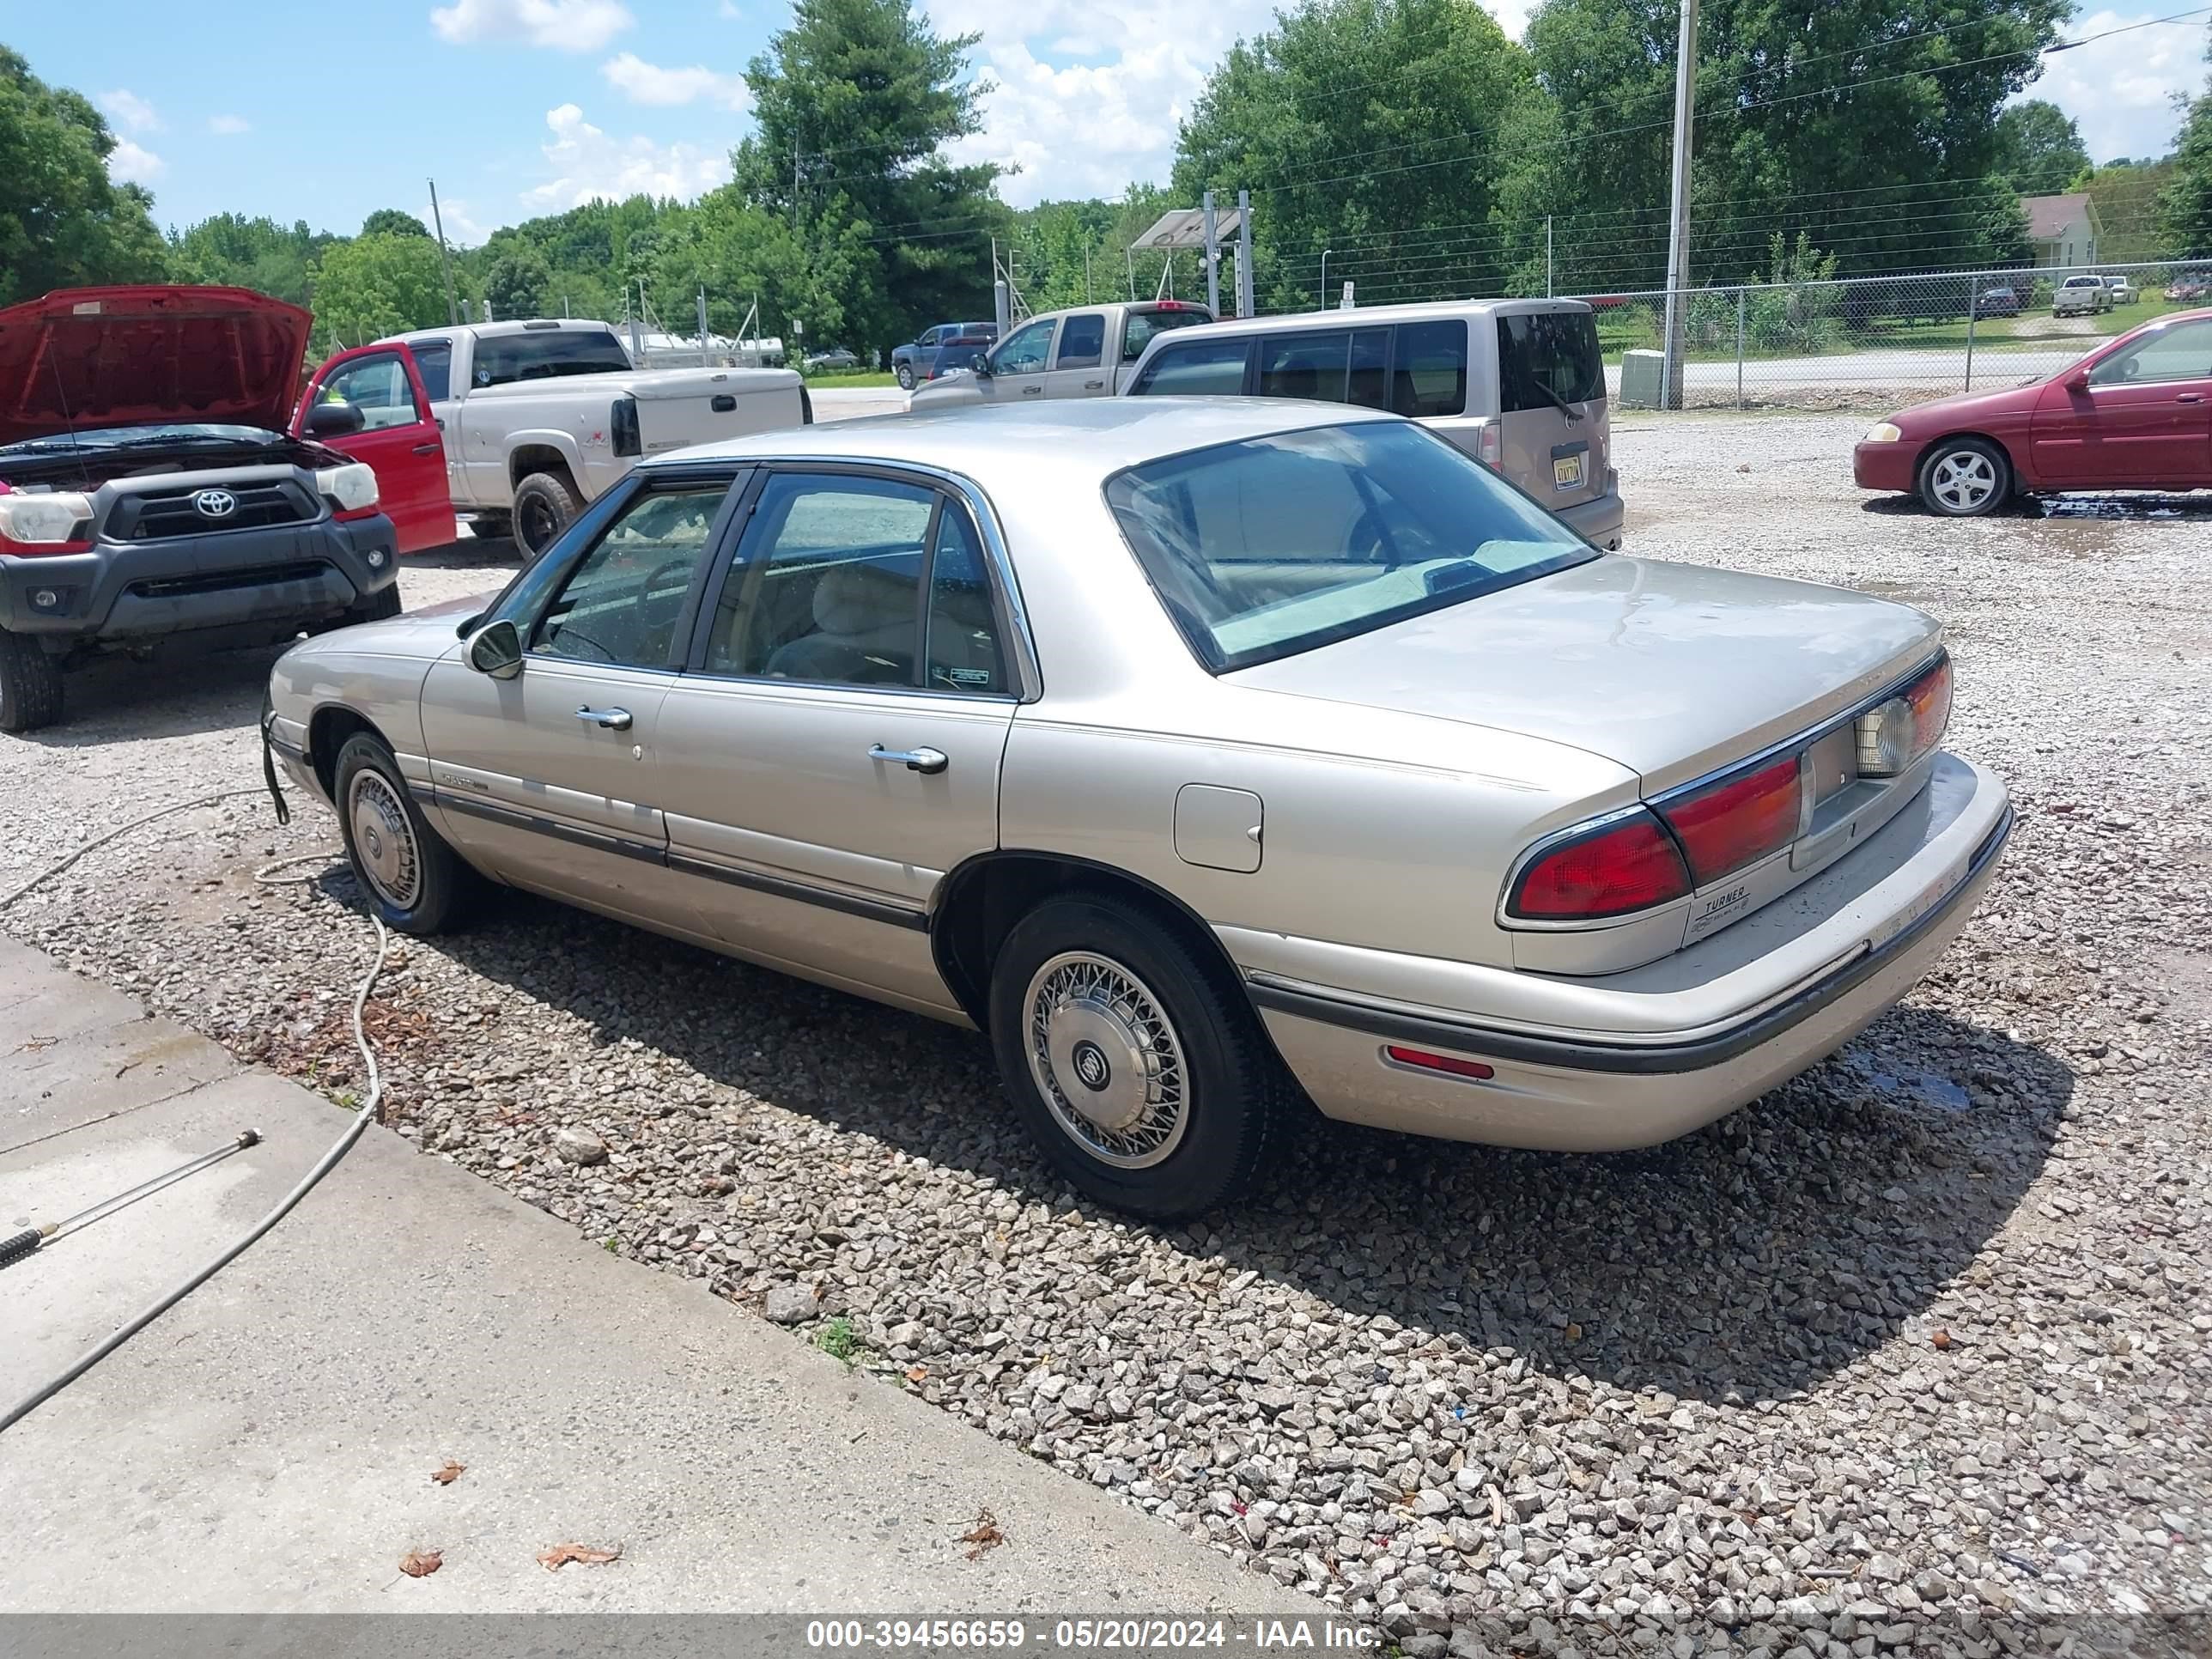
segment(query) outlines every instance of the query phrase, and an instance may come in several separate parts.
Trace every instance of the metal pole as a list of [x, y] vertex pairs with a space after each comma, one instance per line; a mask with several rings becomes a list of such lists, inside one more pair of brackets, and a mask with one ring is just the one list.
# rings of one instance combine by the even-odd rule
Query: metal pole
[[457, 325], [460, 320], [455, 295], [447, 246], [442, 229], [442, 222], [434, 179], [428, 180], [440, 252], [449, 317], [449, 325]]
[[1549, 298], [1554, 294], [1553, 234], [1553, 216], [1547, 215], [1546, 219], [1547, 257], [1547, 295]]
[[1206, 263], [1207, 295], [1208, 308], [1218, 318], [1219, 314], [1219, 296], [1218, 276], [1218, 242], [1214, 192], [1209, 189], [1202, 194], [1203, 234]]
[[1240, 318], [1250, 318], [1255, 313], [1255, 283], [1253, 267], [1253, 243], [1249, 191], [1240, 189], [1238, 192], [1239, 228], [1238, 313]]
[[697, 290], [697, 319], [702, 356], [702, 368], [709, 366], [709, 336], [707, 300], [702, 285]]
[[1085, 252], [1085, 305], [1093, 303], [1093, 295], [1091, 265], [1091, 250], [1086, 246]]
[[1975, 295], [1973, 280], [1970, 277], [1968, 287], [1968, 319], [1963, 392], [1971, 392], [1978, 305]]
[[1739, 288], [1736, 342], [1736, 406], [1740, 411], [1744, 408], [1744, 368], [1747, 301], [1747, 289]]
[[1688, 242], [1692, 118], [1696, 83], [1697, 0], [1680, 0], [1675, 95], [1668, 266], [1666, 294], [1662, 407], [1677, 409], [1682, 406], [1684, 294], [1688, 283]]
[[1129, 301], [1135, 302], [1137, 296], [1133, 271], [1133, 246], [1125, 249], [1125, 266], [1127, 274]]
[[1321, 256], [1319, 293], [1317, 309], [1328, 309], [1327, 279], [1328, 262], [1334, 250], [1324, 248]]

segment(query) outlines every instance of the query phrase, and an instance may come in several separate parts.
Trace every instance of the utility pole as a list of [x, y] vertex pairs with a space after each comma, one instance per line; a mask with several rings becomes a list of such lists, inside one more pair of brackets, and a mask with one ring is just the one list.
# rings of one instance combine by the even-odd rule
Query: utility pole
[[1318, 309], [1328, 309], [1327, 279], [1328, 264], [1334, 249], [1324, 248], [1321, 256]]
[[1220, 315], [1218, 264], [1218, 251], [1214, 192], [1208, 189], [1202, 195], [1203, 234], [1206, 265], [1207, 295], [1208, 307], [1217, 318]]
[[449, 325], [457, 325], [460, 319], [456, 301], [448, 253], [442, 229], [442, 222], [434, 179], [428, 180], [441, 263], [445, 291], [448, 307]]
[[1091, 303], [1093, 300], [1091, 270], [1091, 251], [1087, 245], [1085, 250], [1085, 305]]
[[1253, 241], [1249, 191], [1241, 188], [1238, 192], [1239, 230], [1238, 298], [1238, 316], [1249, 319], [1255, 312], [1255, 283], [1253, 267]]
[[1669, 252], [1664, 316], [1664, 346], [1662, 407], [1676, 410], [1683, 406], [1683, 341], [1688, 270], [1688, 226], [1692, 126], [1696, 84], [1697, 0], [1680, 0], [1674, 115]]

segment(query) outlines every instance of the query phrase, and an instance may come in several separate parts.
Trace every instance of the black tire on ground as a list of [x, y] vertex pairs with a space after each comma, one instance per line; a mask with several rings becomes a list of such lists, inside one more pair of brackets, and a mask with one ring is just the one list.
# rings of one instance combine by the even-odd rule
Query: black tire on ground
[[1917, 480], [1917, 495], [1928, 510], [1942, 516], [1963, 517], [1981, 516], [1997, 510], [2011, 499], [2014, 477], [2008, 455], [1998, 446], [1979, 438], [1954, 438], [1937, 443], [1923, 460]]
[[398, 585], [396, 581], [348, 610], [344, 620], [346, 625], [390, 619], [402, 615], [404, 609]]
[[422, 816], [390, 750], [379, 737], [359, 732], [342, 746], [334, 769], [335, 795], [344, 845], [365, 897], [389, 928], [411, 935], [428, 935], [447, 931], [463, 921], [483, 889], [483, 878], [451, 848]]
[[0, 732], [21, 733], [52, 725], [61, 719], [64, 702], [63, 677], [59, 659], [43, 650], [37, 641], [0, 630]]
[[574, 485], [565, 474], [539, 471], [526, 475], [516, 488], [512, 518], [514, 538], [526, 563], [534, 563], [576, 515], [580, 507]]
[[[1105, 894], [1081, 894], [1046, 901], [1013, 927], [994, 963], [988, 1004], [992, 1039], [1004, 1084], [1049, 1158], [1076, 1188], [1103, 1203], [1151, 1219], [1175, 1220], [1211, 1211], [1242, 1193], [1287, 1116], [1292, 1088], [1252, 1008], [1230, 973], [1197, 951], [1151, 908]], [[1117, 1117], [1124, 1127], [1110, 1145], [1092, 1112]], [[1091, 1112], [1079, 1111], [1070, 1096], [1084, 1098]]]
[[909, 364], [902, 362], [896, 366], [895, 377], [900, 388], [910, 391], [915, 387], [915, 372]]

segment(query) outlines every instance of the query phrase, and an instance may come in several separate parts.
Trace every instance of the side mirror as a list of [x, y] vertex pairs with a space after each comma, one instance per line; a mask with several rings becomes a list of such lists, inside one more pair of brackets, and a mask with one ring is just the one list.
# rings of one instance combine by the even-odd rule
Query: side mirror
[[319, 402], [309, 406], [304, 426], [306, 435], [313, 438], [324, 439], [352, 435], [365, 429], [365, 416], [358, 406], [349, 402]]
[[522, 669], [523, 655], [518, 627], [513, 621], [501, 620], [489, 625], [471, 641], [467, 657], [471, 668], [493, 678], [505, 680], [515, 678]]
[[990, 356], [987, 353], [976, 356], [970, 367], [972, 374], [978, 379], [990, 379], [994, 373]]
[[2078, 368], [2066, 377], [2064, 383], [2069, 392], [2084, 393], [2088, 390], [2091, 383], [2088, 370]]

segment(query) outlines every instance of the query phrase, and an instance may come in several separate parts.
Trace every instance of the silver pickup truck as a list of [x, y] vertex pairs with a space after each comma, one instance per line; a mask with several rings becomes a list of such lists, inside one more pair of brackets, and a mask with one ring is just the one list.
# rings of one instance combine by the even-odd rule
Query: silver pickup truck
[[599, 322], [537, 319], [422, 330], [378, 343], [404, 345], [413, 356], [442, 436], [451, 497], [456, 509], [472, 515], [478, 534], [511, 533], [526, 556], [534, 559], [580, 510], [645, 458], [699, 443], [807, 423], [812, 411], [801, 377], [795, 370], [711, 367], [639, 372], [613, 328]]
[[1212, 313], [1200, 303], [1164, 300], [1079, 307], [1037, 315], [1018, 325], [970, 371], [959, 372], [917, 386], [911, 396], [912, 409], [1115, 395], [1154, 337], [1172, 329], [1215, 321]]

